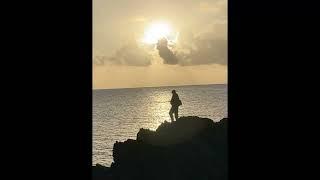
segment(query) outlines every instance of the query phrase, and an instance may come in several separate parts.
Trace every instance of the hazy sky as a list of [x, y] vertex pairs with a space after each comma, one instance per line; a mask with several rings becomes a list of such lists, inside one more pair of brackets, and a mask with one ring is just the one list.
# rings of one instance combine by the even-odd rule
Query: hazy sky
[[[93, 0], [93, 89], [99, 89], [175, 85], [227, 83], [227, 0], [209, 0], [205, 1], [189, 0]], [[158, 39], [164, 36], [166, 39], [157, 43]]]

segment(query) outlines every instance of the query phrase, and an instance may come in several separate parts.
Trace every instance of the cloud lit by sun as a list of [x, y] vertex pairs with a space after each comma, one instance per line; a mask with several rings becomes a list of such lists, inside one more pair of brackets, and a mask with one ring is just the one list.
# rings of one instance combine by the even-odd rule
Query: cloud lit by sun
[[102, 88], [137, 87], [148, 86], [194, 84], [227, 83], [228, 36], [228, 15], [227, 10], [228, 4], [226, 0], [203, 0], [199, 1], [189, 0], [174, 0], [170, 1], [156, 0], [149, 1], [143, 0], [93, 0], [93, 37], [93, 49], [92, 63], [94, 79], [93, 77], [93, 87], [97, 89]]
[[173, 31], [172, 27], [168, 23], [164, 22], [153, 22], [148, 26], [146, 27], [143, 38], [142, 37], [142, 42], [148, 44], [155, 44], [157, 43], [159, 39], [164, 38], [169, 39], [167, 40], [171, 43], [177, 43], [178, 33]]

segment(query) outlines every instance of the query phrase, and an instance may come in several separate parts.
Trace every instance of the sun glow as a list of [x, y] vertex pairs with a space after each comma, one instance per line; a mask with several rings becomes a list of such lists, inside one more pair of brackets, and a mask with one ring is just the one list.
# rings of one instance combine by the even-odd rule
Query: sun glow
[[163, 38], [167, 38], [170, 41], [176, 41], [177, 39], [177, 37], [172, 30], [172, 29], [168, 23], [162, 22], [156, 22], [158, 23], [153, 23], [148, 27], [147, 27], [143, 37], [142, 42], [148, 44], [153, 44], [157, 43], [159, 39]]

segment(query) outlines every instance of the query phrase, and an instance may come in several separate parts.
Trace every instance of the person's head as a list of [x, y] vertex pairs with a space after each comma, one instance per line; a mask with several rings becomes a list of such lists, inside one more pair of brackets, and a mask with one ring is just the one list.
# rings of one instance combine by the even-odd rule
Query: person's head
[[175, 94], [177, 92], [174, 90], [172, 90], [172, 94]]

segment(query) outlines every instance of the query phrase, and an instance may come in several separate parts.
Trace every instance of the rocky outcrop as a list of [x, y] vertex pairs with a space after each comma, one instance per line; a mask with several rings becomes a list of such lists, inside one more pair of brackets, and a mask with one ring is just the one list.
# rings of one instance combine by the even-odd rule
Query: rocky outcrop
[[107, 180], [108, 179], [112, 179], [112, 173], [110, 171], [110, 167], [106, 167], [99, 164], [96, 164], [96, 165], [92, 167], [92, 178], [93, 180], [98, 179], [103, 179]]
[[162, 123], [155, 132], [146, 129], [142, 129], [138, 132], [136, 140], [129, 139], [124, 142], [115, 142], [113, 151], [114, 162], [109, 169], [104, 169], [100, 167], [99, 171], [97, 167], [93, 168], [94, 179], [132, 180], [133, 179], [141, 180], [148, 179], [156, 180], [160, 179], [173, 180], [181, 179], [185, 180], [192, 179], [202, 179], [227, 180], [227, 171], [228, 159], [227, 154], [228, 150], [227, 145], [227, 119], [223, 119], [215, 124], [211, 119], [195, 117], [181, 117], [176, 121], [171, 123], [167, 122]]

